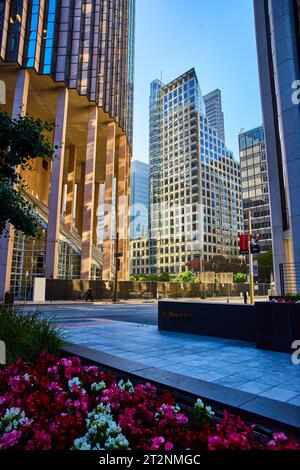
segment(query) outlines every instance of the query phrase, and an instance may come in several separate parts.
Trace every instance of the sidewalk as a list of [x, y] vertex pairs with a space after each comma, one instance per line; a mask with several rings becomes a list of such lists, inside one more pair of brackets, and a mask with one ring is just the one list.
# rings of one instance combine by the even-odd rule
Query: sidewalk
[[[125, 300], [121, 299], [116, 303], [109, 299], [96, 301], [92, 302], [86, 302], [82, 300], [72, 301], [55, 300], [53, 301], [15, 301], [15, 305], [30, 305], [34, 306], [65, 305], [82, 305], [86, 306], [91, 305], [105, 305], [132, 304], [156, 304], [160, 300], [169, 301], [196, 302], [203, 302], [244, 303], [243, 298], [238, 296], [236, 297], [209, 297], [205, 299], [195, 298], [171, 298], [149, 299], [131, 299]], [[256, 296], [254, 301], [268, 301], [268, 296]]]
[[217, 402], [223, 406], [232, 406], [300, 429], [300, 366], [293, 365], [289, 354], [256, 349], [255, 344], [248, 342], [163, 331], [159, 331], [156, 326], [116, 321], [109, 319], [90, 318], [88, 322], [60, 318], [57, 322], [65, 331], [73, 345], [66, 347], [69, 351], [121, 371], [183, 390], [187, 392], [197, 394], [203, 398]]

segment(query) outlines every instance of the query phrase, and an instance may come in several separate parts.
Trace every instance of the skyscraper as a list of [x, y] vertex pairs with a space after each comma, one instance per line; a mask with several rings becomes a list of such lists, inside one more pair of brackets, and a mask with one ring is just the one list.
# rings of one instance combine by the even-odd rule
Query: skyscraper
[[206, 115], [209, 126], [217, 130], [219, 134], [223, 139], [225, 138], [224, 123], [224, 115], [222, 109], [222, 105], [221, 90], [217, 89], [203, 96], [204, 101], [205, 105]]
[[238, 237], [241, 227], [240, 171], [238, 162], [234, 160], [232, 153], [226, 149], [223, 136], [214, 128], [209, 125], [205, 112], [205, 106], [195, 71], [191, 69], [166, 85], [157, 79], [150, 85], [150, 127], [149, 132], [150, 154], [150, 263], [152, 272], [168, 272], [176, 274], [187, 269], [188, 263], [193, 259], [207, 260], [218, 253], [230, 257], [238, 255]]
[[130, 239], [143, 238], [148, 236], [148, 225], [149, 217], [148, 213], [149, 199], [149, 164], [136, 160], [132, 161], [131, 176], [131, 191], [130, 214]]
[[244, 229], [247, 233], [249, 229], [248, 213], [251, 209], [252, 232], [260, 234], [260, 251], [263, 252], [272, 249], [270, 210], [268, 180], [267, 165], [265, 147], [264, 133], [263, 126], [261, 126], [250, 130], [239, 133], [239, 147], [241, 174], [241, 182], [243, 205]]
[[274, 270], [274, 274], [277, 292], [300, 292], [300, 139], [300, 102], [297, 88], [300, 75], [300, 0], [254, 0], [257, 49], [263, 117], [266, 144], [271, 210]]
[[[7, 89], [6, 104], [0, 107], [14, 117], [22, 113], [54, 123], [53, 143], [58, 146], [57, 157], [52, 161], [33, 161], [33, 172], [21, 171], [28, 187], [26, 197], [34, 204], [41, 221], [41, 238], [37, 240], [29, 239], [9, 226], [10, 239], [1, 238], [0, 298], [10, 289], [17, 298], [31, 298], [34, 277], [72, 279], [111, 278], [113, 267], [113, 212], [116, 211], [116, 230], [119, 235], [119, 251], [123, 253], [120, 263], [119, 280], [128, 278], [130, 173], [132, 132], [134, 32], [135, 0], [102, 0], [24, 1], [3, 1], [0, 6], [0, 72]], [[97, 225], [99, 212], [99, 190], [101, 184], [105, 185], [104, 198], [104, 232], [103, 253], [99, 250]]]

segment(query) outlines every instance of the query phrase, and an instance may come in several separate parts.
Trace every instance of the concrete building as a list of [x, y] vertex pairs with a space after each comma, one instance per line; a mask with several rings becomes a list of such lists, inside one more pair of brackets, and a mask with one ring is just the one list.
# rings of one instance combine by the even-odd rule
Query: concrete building
[[130, 224], [130, 235], [131, 239], [144, 238], [148, 236], [148, 226], [149, 216], [148, 212], [149, 202], [149, 164], [136, 160], [132, 161], [131, 174], [131, 181]]
[[267, 164], [266, 160], [265, 143], [263, 126], [261, 126], [250, 130], [241, 132], [238, 137], [239, 141], [239, 149], [241, 173], [241, 181], [243, 208], [244, 230], [246, 234], [249, 230], [248, 215], [250, 208], [251, 212], [252, 232], [260, 234], [260, 251], [264, 252], [272, 249], [271, 225], [269, 195]]
[[[112, 278], [113, 262], [112, 213], [116, 212], [116, 230], [119, 235], [119, 251], [123, 253], [120, 263], [119, 279], [127, 279], [129, 270], [129, 216], [132, 131], [134, 33], [135, 0], [106, 0], [22, 1], [15, 2], [7, 1], [1, 2], [0, 29], [0, 75], [6, 86], [6, 104], [0, 107], [15, 118], [21, 112], [54, 124], [53, 143], [59, 147], [53, 161], [34, 160], [32, 172], [24, 171], [23, 176], [28, 186], [27, 198], [35, 204], [35, 209], [41, 219], [41, 238], [37, 240], [29, 239], [9, 226], [10, 239], [1, 238], [0, 265], [0, 298], [10, 289], [18, 299], [31, 298], [34, 277], [73, 279], [108, 279]], [[104, 230], [103, 253], [98, 248], [99, 188], [104, 185]], [[116, 206], [113, 209], [114, 186]]]
[[152, 273], [168, 272], [174, 275], [187, 269], [189, 261], [196, 259], [209, 260], [213, 255], [221, 254], [230, 258], [239, 255], [238, 240], [242, 221], [241, 206], [240, 169], [231, 152], [226, 149], [223, 137], [217, 130], [209, 125], [205, 112], [205, 106], [195, 71], [191, 69], [168, 84], [164, 84], [159, 80], [152, 81], [150, 89], [150, 127], [149, 131], [150, 153], [150, 265]]
[[217, 130], [220, 136], [225, 140], [224, 119], [224, 115], [222, 109], [222, 103], [221, 90], [217, 89], [203, 96], [203, 98], [205, 105], [206, 115], [209, 126]]
[[140, 238], [138, 239], [134, 239], [130, 241], [131, 246], [130, 259], [130, 274], [138, 275], [141, 274], [151, 274], [150, 265], [150, 242], [149, 238]]
[[300, 0], [254, 0], [255, 21], [261, 96], [268, 168], [274, 261], [274, 273], [277, 293], [281, 292], [300, 292], [300, 140], [300, 101], [299, 97], [300, 57]]

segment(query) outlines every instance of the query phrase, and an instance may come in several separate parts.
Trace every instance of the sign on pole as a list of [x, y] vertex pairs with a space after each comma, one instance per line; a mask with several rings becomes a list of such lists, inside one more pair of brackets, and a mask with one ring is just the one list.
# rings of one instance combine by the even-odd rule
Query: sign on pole
[[240, 235], [240, 254], [243, 255], [248, 254], [249, 252], [249, 238], [248, 234], [242, 234], [244, 235]]

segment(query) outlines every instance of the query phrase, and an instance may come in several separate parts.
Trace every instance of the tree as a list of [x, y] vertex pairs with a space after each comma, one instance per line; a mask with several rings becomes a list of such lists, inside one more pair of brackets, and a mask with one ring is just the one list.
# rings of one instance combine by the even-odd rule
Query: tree
[[235, 273], [233, 277], [234, 283], [246, 283], [247, 281], [247, 274], [243, 273]]
[[224, 272], [243, 273], [247, 273], [247, 267], [246, 263], [244, 259], [237, 258], [229, 259], [222, 255], [214, 255], [209, 261], [205, 263], [204, 268], [205, 271]]
[[259, 281], [262, 282], [270, 282], [271, 274], [273, 270], [273, 262], [272, 249], [267, 251], [258, 255], [257, 254], [258, 269], [258, 273]]
[[26, 186], [20, 170], [32, 170], [32, 160], [36, 158], [53, 158], [54, 148], [49, 142], [44, 132], [50, 132], [54, 129], [48, 123], [28, 116], [20, 116], [16, 119], [11, 119], [6, 112], [0, 112], [0, 198], [1, 202], [0, 221], [0, 236], [7, 236], [5, 227], [7, 222], [12, 224], [16, 230], [20, 230], [26, 235], [37, 237], [39, 222], [38, 216], [34, 212], [32, 204], [25, 199]]
[[201, 260], [195, 258], [188, 262], [188, 266], [189, 270], [197, 273], [201, 271]]
[[158, 274], [158, 278], [157, 280], [161, 282], [166, 282], [170, 281], [170, 277], [169, 273], [165, 272]]
[[190, 271], [184, 271], [176, 276], [176, 277], [171, 280], [174, 282], [184, 282], [195, 283], [198, 281], [196, 276]]

